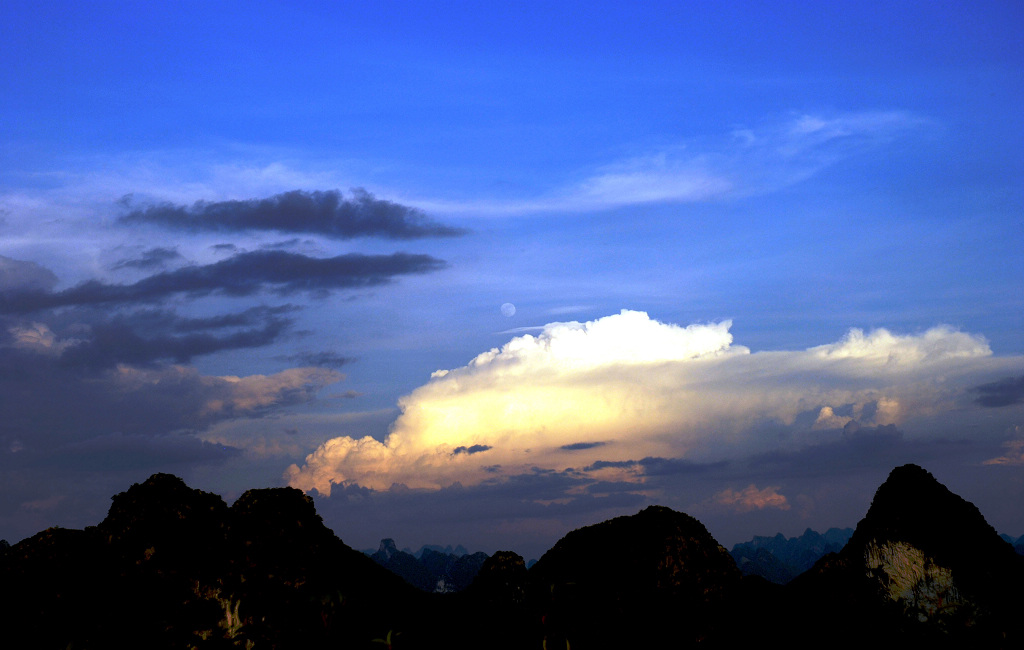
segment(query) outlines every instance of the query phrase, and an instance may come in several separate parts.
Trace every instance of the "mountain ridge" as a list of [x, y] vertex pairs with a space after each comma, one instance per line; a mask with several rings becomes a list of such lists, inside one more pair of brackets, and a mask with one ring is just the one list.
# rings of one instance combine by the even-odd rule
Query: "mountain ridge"
[[[1, 615], [8, 628], [32, 630], [31, 648], [268, 648], [424, 646], [517, 648], [530, 647], [614, 648], [643, 644], [685, 647], [710, 644], [729, 647], [775, 639], [801, 647], [819, 646], [823, 639], [862, 644], [882, 637], [943, 647], [1018, 647], [1024, 640], [1019, 586], [1024, 580], [1024, 560], [990, 527], [976, 507], [949, 491], [919, 466], [895, 467], [843, 548], [826, 554], [785, 587], [741, 572], [733, 558], [694, 517], [658, 505], [566, 533], [531, 569], [512, 551], [500, 551], [484, 559], [474, 579], [459, 593], [425, 594], [347, 544], [324, 525], [310, 497], [290, 487], [249, 490], [229, 507], [219, 496], [190, 488], [176, 475], [157, 474], [115, 496], [105, 520], [83, 530], [50, 528], [0, 552]], [[775, 542], [804, 541], [834, 543], [844, 531], [806, 532], [799, 538], [754, 538], [763, 552]], [[392, 540], [380, 548], [391, 558], [402, 554]], [[447, 556], [425, 548], [423, 556]]]

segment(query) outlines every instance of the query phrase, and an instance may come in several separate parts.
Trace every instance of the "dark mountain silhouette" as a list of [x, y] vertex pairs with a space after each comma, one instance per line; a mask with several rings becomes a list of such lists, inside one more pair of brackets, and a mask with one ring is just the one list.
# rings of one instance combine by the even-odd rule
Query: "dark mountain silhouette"
[[1019, 647], [1024, 640], [1024, 621], [1019, 614], [1024, 603], [1020, 587], [1024, 578], [1024, 560], [993, 530], [974, 505], [949, 491], [925, 470], [913, 464], [896, 468], [879, 488], [866, 515], [842, 551], [825, 557], [791, 584], [795, 607], [804, 614], [794, 627], [810, 638], [826, 630], [842, 631], [847, 639], [868, 639], [888, 634], [919, 643], [957, 647]]
[[419, 557], [405, 550], [399, 551], [393, 539], [387, 538], [381, 541], [379, 549], [370, 556], [375, 562], [399, 576], [411, 585], [424, 591], [439, 593], [451, 593], [461, 591], [470, 585], [488, 556], [482, 553], [456, 555], [436, 551], [429, 547], [421, 547]]
[[[249, 490], [229, 508], [219, 496], [189, 488], [177, 477], [160, 473], [114, 497], [108, 516], [98, 525], [81, 530], [51, 528], [0, 551], [0, 622], [7, 632], [4, 648], [245, 648], [253, 650], [326, 647], [367, 648], [509, 648], [738, 647], [776, 641], [791, 647], [847, 646], [883, 642], [944, 647], [1022, 647], [1024, 559], [989, 526], [975, 507], [952, 493], [919, 466], [897, 467], [877, 492], [867, 513], [842, 551], [826, 555], [785, 587], [756, 576], [742, 576], [733, 559], [695, 518], [660, 506], [575, 530], [564, 537], [529, 570], [519, 555], [503, 550], [484, 560], [470, 586], [457, 593], [425, 594], [343, 542], [324, 526], [309, 497], [292, 488]], [[759, 538], [758, 553], [781, 547], [835, 543], [836, 535], [807, 532], [799, 539]], [[455, 556], [426, 549], [418, 560], [423, 567], [440, 566]], [[387, 539], [378, 551], [393, 559], [402, 553]]]
[[851, 528], [831, 528], [822, 535], [808, 528], [800, 537], [786, 538], [780, 533], [773, 537], [755, 536], [751, 541], [734, 545], [730, 553], [743, 574], [759, 576], [777, 584], [786, 584], [798, 575], [809, 569], [826, 554], [840, 551], [855, 531]]
[[631, 517], [621, 517], [570, 532], [540, 558], [530, 571], [533, 595], [544, 611], [544, 633], [551, 647], [563, 647], [567, 639], [573, 648], [634, 647], [652, 642], [686, 646], [721, 631], [726, 621], [728, 596], [739, 587], [741, 575], [725, 548], [718, 544], [699, 521], [685, 514], [654, 505]]
[[479, 647], [517, 649], [543, 646], [541, 619], [530, 599], [529, 588], [529, 575], [522, 557], [511, 551], [498, 551], [493, 555], [487, 558], [470, 587], [464, 591], [454, 595], [461, 611], [468, 613], [462, 634], [465, 641], [461, 647], [472, 648]]
[[5, 643], [5, 647], [44, 648], [188, 648], [303, 647], [360, 645], [418, 618], [419, 593], [368, 558], [344, 545], [322, 522], [308, 496], [292, 488], [249, 490], [229, 509], [218, 496], [189, 488], [176, 476], [158, 474], [114, 497], [108, 517], [97, 526], [82, 530], [48, 529], [15, 545], [3, 558], [0, 574], [6, 601], [2, 609], [8, 633], [15, 628], [29, 633], [21, 645]]
[[468, 587], [474, 580], [488, 558], [487, 554], [480, 552], [469, 554], [457, 555], [438, 552], [430, 549], [424, 549], [420, 558], [420, 562], [428, 571], [433, 581], [433, 591], [437, 593], [449, 593], [461, 591]]

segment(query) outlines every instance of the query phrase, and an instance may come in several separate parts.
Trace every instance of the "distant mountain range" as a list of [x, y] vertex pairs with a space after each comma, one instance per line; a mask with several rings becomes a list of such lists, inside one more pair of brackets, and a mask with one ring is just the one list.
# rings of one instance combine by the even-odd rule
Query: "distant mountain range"
[[1015, 551], [1019, 554], [1024, 555], [1024, 535], [1016, 538], [1004, 534], [1000, 534], [1000, 536], [1003, 540], [1012, 545]]
[[484, 552], [468, 554], [462, 546], [457, 547], [463, 553], [445, 552], [433, 549], [441, 547], [423, 546], [417, 554], [398, 550], [393, 539], [388, 538], [381, 541], [379, 549], [368, 555], [377, 563], [403, 579], [408, 583], [424, 591], [439, 593], [450, 593], [464, 590], [470, 585], [488, 557]]
[[[569, 532], [529, 570], [520, 555], [501, 551], [484, 558], [471, 582], [458, 593], [438, 593], [437, 575], [456, 586], [473, 568], [457, 561], [481, 556], [422, 549], [418, 558], [385, 539], [373, 558], [350, 548], [324, 526], [309, 497], [291, 488], [249, 490], [229, 508], [219, 496], [191, 489], [176, 477], [160, 473], [114, 497], [109, 514], [99, 525], [82, 530], [49, 529], [0, 551], [0, 623], [6, 631], [4, 648], [359, 648], [532, 648], [733, 647], [778, 642], [792, 648], [888, 643], [922, 647], [1024, 647], [1024, 559], [988, 525], [976, 507], [950, 492], [919, 466], [894, 468], [854, 531], [806, 532], [798, 538], [756, 538], [727, 552], [698, 520], [659, 506]], [[748, 569], [766, 555], [791, 574], [822, 553], [813, 565], [782, 586]], [[404, 556], [431, 570], [418, 590], [382, 566]]]
[[[854, 528], [830, 528], [823, 534], [807, 528], [801, 536], [788, 538], [779, 533], [773, 537], [756, 536], [749, 541], [734, 545], [729, 553], [744, 576], [758, 576], [776, 584], [785, 585], [809, 569], [824, 556], [841, 551], [854, 533]], [[366, 549], [362, 552], [418, 589], [439, 593], [460, 591], [468, 586], [488, 556], [481, 552], [471, 554], [462, 546], [425, 545], [415, 552], [408, 548], [398, 551], [393, 539], [383, 539], [378, 550]], [[1018, 554], [1024, 555], [1024, 536], [1017, 538], [1000, 533], [1001, 538], [1012, 545]], [[537, 560], [533, 560], [526, 565], [529, 569]]]
[[[428, 550], [447, 555], [453, 555], [458, 557], [471, 554], [466, 548], [460, 544], [452, 548], [450, 544], [444, 547], [439, 545], [427, 544], [422, 546], [415, 552], [407, 546], [400, 551], [412, 555], [417, 559], [421, 558], [424, 552]], [[380, 550], [380, 546], [376, 549], [361, 549], [364, 554], [371, 556]], [[382, 544], [391, 538], [381, 540]], [[394, 540], [391, 541], [393, 546]]]
[[786, 584], [802, 573], [808, 570], [826, 554], [840, 552], [855, 531], [851, 528], [831, 528], [822, 535], [808, 528], [800, 537], [786, 538], [780, 533], [773, 537], [755, 536], [751, 541], [735, 545], [730, 554], [743, 574], [759, 576], [777, 584]]

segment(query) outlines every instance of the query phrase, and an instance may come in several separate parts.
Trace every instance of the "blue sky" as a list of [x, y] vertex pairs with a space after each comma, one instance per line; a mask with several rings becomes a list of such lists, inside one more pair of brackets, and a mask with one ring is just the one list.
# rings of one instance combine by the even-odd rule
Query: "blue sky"
[[918, 462], [979, 506], [1001, 532], [1023, 534], [1024, 520], [1012, 505], [1024, 496], [1024, 265], [1022, 255], [1024, 11], [1017, 3], [531, 3], [194, 3], [158, 8], [146, 3], [8, 3], [0, 9], [0, 168], [0, 423], [0, 536], [14, 541], [51, 525], [81, 527], [103, 518], [110, 495], [161, 470], [232, 499], [247, 488], [290, 483], [313, 493], [328, 524], [351, 545], [449, 543], [537, 555], [571, 528], [658, 502], [690, 512], [726, 545], [760, 534], [853, 525], [894, 463]]

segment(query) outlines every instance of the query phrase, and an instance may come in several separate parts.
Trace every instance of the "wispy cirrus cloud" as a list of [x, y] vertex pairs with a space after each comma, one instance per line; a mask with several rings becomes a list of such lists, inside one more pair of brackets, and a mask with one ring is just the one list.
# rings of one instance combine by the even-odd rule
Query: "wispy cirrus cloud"
[[135, 258], [122, 259], [111, 266], [112, 270], [129, 269], [148, 270], [165, 266], [168, 262], [182, 258], [182, 255], [173, 249], [162, 247], [154, 247], [143, 252], [139, 257]]
[[908, 134], [929, 123], [927, 119], [904, 111], [866, 111], [831, 115], [796, 114], [782, 120], [749, 128], [739, 127], [718, 138], [701, 138], [672, 147], [597, 167], [578, 181], [549, 191], [540, 197], [503, 201], [484, 200], [461, 202], [438, 200], [412, 201], [426, 209], [455, 213], [510, 214], [535, 212], [599, 210], [650, 203], [694, 203], [770, 193], [806, 180], [839, 160], [884, 147], [895, 138]]
[[565, 208], [586, 209], [600, 209], [624, 205], [660, 202], [698, 202], [711, 200], [725, 196], [736, 189], [735, 181], [700, 156], [689, 158], [660, 153], [650, 156], [637, 158], [603, 168], [571, 189], [563, 199]]
[[[256, 159], [225, 160], [212, 158], [197, 166], [194, 152], [152, 152], [104, 160], [94, 166], [116, 170], [108, 175], [70, 171], [56, 173], [58, 190], [13, 190], [0, 196], [0, 209], [7, 205], [18, 229], [37, 230], [41, 221], [91, 218], [100, 204], [110, 206], [111, 197], [123, 196], [118, 223], [155, 225], [195, 233], [302, 233], [336, 239], [371, 237], [400, 240], [458, 236], [468, 231], [436, 221], [430, 213], [477, 216], [601, 210], [655, 203], [695, 203], [771, 193], [809, 179], [836, 162], [884, 147], [931, 124], [930, 119], [904, 110], [832, 113], [797, 112], [749, 126], [741, 124], [717, 134], [696, 134], [669, 145], [615, 160], [596, 161], [573, 176], [529, 195], [499, 199], [483, 196], [458, 200], [423, 194], [398, 182], [374, 188], [375, 195], [361, 188], [352, 189], [347, 197], [337, 190], [292, 189], [345, 185], [347, 175], [336, 172], [337, 161], [296, 166], [288, 152], [266, 150]], [[379, 199], [383, 193], [396, 198]]]

